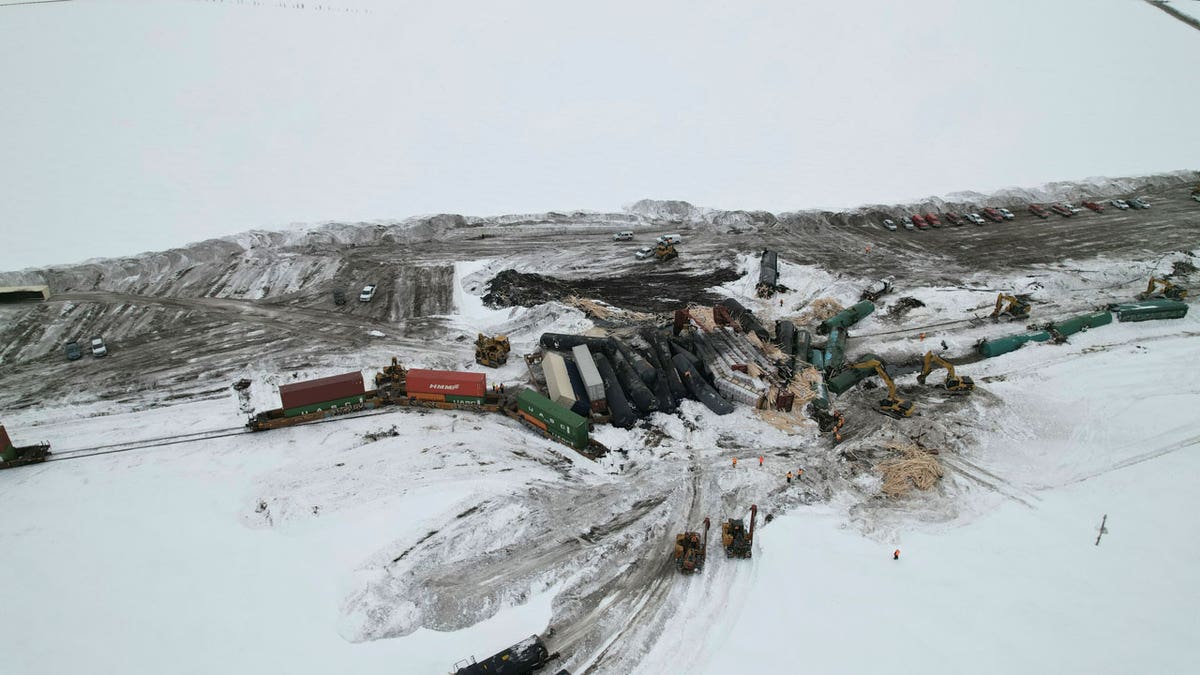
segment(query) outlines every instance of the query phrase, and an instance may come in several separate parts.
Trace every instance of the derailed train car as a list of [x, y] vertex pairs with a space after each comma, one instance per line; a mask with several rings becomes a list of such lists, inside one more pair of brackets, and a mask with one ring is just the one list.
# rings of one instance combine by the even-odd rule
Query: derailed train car
[[[535, 634], [528, 638], [480, 662], [476, 662], [473, 658], [456, 663], [451, 675], [528, 675], [543, 668], [550, 662], [559, 658], [559, 653], [550, 653], [542, 639]], [[560, 675], [567, 671], [558, 671]]]

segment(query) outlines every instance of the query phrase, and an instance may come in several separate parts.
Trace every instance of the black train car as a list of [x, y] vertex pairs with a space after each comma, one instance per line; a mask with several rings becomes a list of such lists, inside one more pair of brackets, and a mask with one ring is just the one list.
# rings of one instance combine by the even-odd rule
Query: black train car
[[480, 662], [463, 663], [456, 664], [452, 675], [528, 675], [540, 669], [552, 660], [559, 658], [557, 653], [551, 654], [539, 636], [534, 635]]

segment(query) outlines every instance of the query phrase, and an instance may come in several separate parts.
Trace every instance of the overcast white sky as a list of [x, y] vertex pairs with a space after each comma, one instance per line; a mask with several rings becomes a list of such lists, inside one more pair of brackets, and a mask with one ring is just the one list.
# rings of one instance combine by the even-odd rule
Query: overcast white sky
[[[198, 0], [75, 0], [63, 3], [0, 8], [0, 228], [0, 270], [160, 249], [242, 230], [328, 220], [390, 219], [440, 211], [477, 215], [571, 209], [613, 210], [643, 197], [681, 199], [705, 206], [774, 210], [846, 206], [1091, 176], [1147, 173], [1200, 166], [1199, 32], [1136, 0], [910, 0], [750, 2], [383, 2], [379, 0], [304, 0], [309, 9]], [[312, 10], [316, 4], [370, 11], [353, 13]]]

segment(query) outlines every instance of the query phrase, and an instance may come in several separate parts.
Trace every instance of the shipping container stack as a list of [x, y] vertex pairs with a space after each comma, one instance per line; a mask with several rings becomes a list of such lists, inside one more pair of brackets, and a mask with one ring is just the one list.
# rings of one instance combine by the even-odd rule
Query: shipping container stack
[[324, 378], [279, 386], [281, 405], [285, 417], [293, 417], [323, 410], [363, 403], [365, 391], [362, 373], [354, 372]]
[[532, 389], [522, 389], [517, 398], [518, 413], [521, 418], [536, 428], [558, 439], [577, 450], [585, 450], [589, 444], [588, 420], [559, 405]]
[[0, 460], [5, 461], [10, 461], [16, 458], [16, 452], [4, 426], [0, 424]]
[[425, 401], [472, 404], [483, 404], [487, 393], [486, 376], [482, 373], [416, 369], [409, 369], [407, 373], [406, 392], [410, 398]]

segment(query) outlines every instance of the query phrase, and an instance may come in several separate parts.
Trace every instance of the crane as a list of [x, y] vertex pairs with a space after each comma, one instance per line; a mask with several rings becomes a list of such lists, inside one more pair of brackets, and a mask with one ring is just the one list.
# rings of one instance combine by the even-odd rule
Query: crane
[[1187, 295], [1186, 289], [1176, 285], [1164, 278], [1159, 278], [1151, 277], [1146, 290], [1137, 296], [1137, 300], [1160, 299], [1168, 299], [1182, 301]]
[[1006, 315], [1012, 318], [1019, 319], [1028, 317], [1030, 313], [1030, 305], [1028, 302], [1028, 296], [1017, 296], [999, 293], [997, 297], [994, 310], [990, 316], [993, 319], [998, 319], [1002, 316]]
[[851, 364], [849, 368], [864, 370], [874, 370], [876, 375], [884, 382], [888, 389], [888, 397], [880, 400], [878, 408], [879, 412], [895, 418], [906, 418], [911, 416], [913, 412], [913, 403], [899, 398], [897, 394], [897, 389], [894, 382], [887, 374], [882, 363], [877, 359], [870, 359], [866, 361]]
[[937, 367], [945, 368], [947, 373], [943, 386], [948, 392], [956, 394], [969, 394], [974, 388], [974, 381], [968, 376], [958, 377], [952, 363], [929, 350], [924, 357], [923, 367], [917, 379], [919, 383], [924, 384], [929, 374]]

